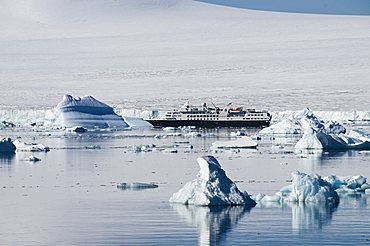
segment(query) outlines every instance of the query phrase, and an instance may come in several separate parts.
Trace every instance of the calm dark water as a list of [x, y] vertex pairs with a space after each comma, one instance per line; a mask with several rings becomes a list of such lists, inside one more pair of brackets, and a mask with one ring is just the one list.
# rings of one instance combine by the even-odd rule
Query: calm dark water
[[[23, 159], [31, 153], [18, 152], [11, 156], [0, 156], [0, 206], [1, 210], [0, 245], [224, 245], [285, 245], [289, 244], [308, 245], [326, 244], [331, 245], [370, 245], [370, 195], [342, 196], [338, 207], [308, 204], [304, 205], [290, 204], [259, 204], [251, 209], [240, 207], [209, 208], [168, 204], [168, 198], [186, 182], [194, 178], [198, 172], [197, 157], [210, 153], [209, 146], [218, 138], [226, 139], [226, 131], [211, 132], [207, 137], [195, 138], [173, 137], [154, 139], [155, 134], [167, 134], [162, 131], [151, 130], [142, 132], [135, 131], [86, 135], [65, 135], [53, 132], [50, 137], [45, 134], [26, 132], [4, 132], [14, 138], [20, 135], [24, 141], [34, 141], [48, 145], [53, 149], [47, 153], [35, 153], [43, 161], [33, 164]], [[238, 186], [252, 194], [260, 192], [272, 194], [287, 183], [291, 171], [298, 170], [309, 173], [348, 175], [362, 175], [370, 177], [370, 152], [366, 151], [331, 153], [295, 153], [292, 148], [297, 139], [278, 138], [274, 140], [265, 139], [259, 143], [258, 150], [243, 151], [239, 153], [226, 152], [214, 154], [218, 159], [230, 178], [238, 182]], [[161, 151], [134, 153], [131, 146], [140, 144], [152, 144], [172, 148], [177, 143], [178, 153], [165, 153]], [[141, 190], [120, 190], [115, 187], [120, 182], [156, 182], [160, 188]], [[283, 150], [271, 146], [284, 144]], [[193, 145], [193, 149], [188, 148], [189, 143]]]

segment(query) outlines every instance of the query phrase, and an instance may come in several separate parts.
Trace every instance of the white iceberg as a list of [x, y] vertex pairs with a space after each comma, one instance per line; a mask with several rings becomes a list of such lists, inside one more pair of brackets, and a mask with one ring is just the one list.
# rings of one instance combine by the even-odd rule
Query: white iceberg
[[97, 100], [93, 96], [77, 97], [75, 98], [69, 95], [65, 95], [62, 100], [57, 106], [58, 111], [60, 112], [59, 118], [56, 120], [55, 124], [59, 124], [65, 127], [71, 127], [80, 126], [90, 128], [110, 128], [125, 129], [129, 127], [122, 117], [118, 115], [114, 112], [113, 108]]
[[331, 175], [329, 176], [322, 178], [329, 183], [330, 183], [333, 188], [334, 189], [338, 192], [343, 193], [349, 193], [364, 192], [366, 193], [370, 188], [370, 184], [367, 183], [367, 178], [361, 175], [355, 176], [340, 177], [340, 176]]
[[14, 153], [16, 149], [16, 146], [15, 146], [10, 138], [4, 138], [0, 140], [0, 153]]
[[296, 149], [313, 149], [336, 150], [346, 150], [350, 149], [363, 150], [370, 150], [370, 139], [367, 138], [365, 134], [361, 134], [360, 132], [355, 132], [351, 131], [350, 134], [330, 134], [323, 130], [316, 130], [312, 128], [307, 128], [302, 137], [295, 146]]
[[49, 147], [42, 144], [32, 143], [31, 144], [23, 142], [19, 140], [16, 140], [13, 142], [16, 147], [17, 151], [32, 152], [46, 152], [50, 151], [50, 149]]
[[246, 136], [234, 140], [226, 141], [217, 141], [213, 143], [212, 144], [211, 148], [212, 150], [221, 149], [243, 148], [256, 148], [258, 144], [258, 143], [251, 138]]
[[172, 203], [177, 203], [204, 206], [229, 205], [244, 205], [253, 206], [257, 203], [250, 198], [247, 192], [241, 192], [233, 181], [227, 177], [225, 172], [214, 156], [205, 156], [197, 159], [200, 169], [197, 178], [185, 184], [185, 186], [175, 193], [172, 196], [169, 200]]
[[300, 125], [299, 122], [298, 122], [293, 119], [283, 119], [283, 120], [275, 124], [270, 126], [263, 129], [258, 133], [263, 134], [279, 134], [283, 135], [288, 134], [301, 134], [302, 130]]
[[25, 158], [25, 161], [36, 162], [41, 161], [41, 159], [35, 156], [31, 155], [31, 156]]
[[326, 123], [318, 119], [309, 108], [303, 110], [288, 118], [284, 119], [277, 123], [261, 130], [259, 133], [262, 134], [279, 134], [283, 135], [296, 134], [300, 134], [304, 132], [304, 129], [311, 128], [317, 131], [322, 130], [327, 133], [338, 134], [346, 132], [346, 128], [339, 123], [334, 121], [330, 121]]
[[318, 203], [327, 202], [335, 204], [339, 203], [339, 197], [337, 193], [330, 183], [326, 181], [317, 175], [312, 176], [296, 171], [291, 173], [292, 177], [292, 184], [284, 187], [278, 192], [274, 195], [270, 196], [262, 194], [258, 194], [256, 197], [256, 201], [261, 203], [266, 202], [285, 202], [308, 203]]

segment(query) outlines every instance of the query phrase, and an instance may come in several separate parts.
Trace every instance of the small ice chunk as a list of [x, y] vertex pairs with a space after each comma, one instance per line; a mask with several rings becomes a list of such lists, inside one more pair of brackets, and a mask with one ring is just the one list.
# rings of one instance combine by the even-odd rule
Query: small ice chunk
[[37, 162], [42, 160], [41, 159], [35, 156], [31, 155], [30, 156], [25, 158], [25, 161]]
[[68, 128], [65, 130], [69, 132], [83, 133], [87, 131], [88, 130], [84, 127], [80, 126], [74, 126], [76, 127]]
[[202, 137], [202, 134], [198, 132], [191, 132], [184, 134], [184, 137]]
[[158, 188], [159, 186], [154, 183], [146, 183], [134, 182], [132, 183], [121, 183], [117, 184], [117, 188], [120, 189], [126, 190], [127, 189], [134, 190], [149, 189]]
[[16, 149], [16, 147], [10, 138], [4, 138], [0, 140], [0, 153], [14, 153]]
[[251, 138], [246, 136], [234, 140], [226, 141], [217, 141], [213, 143], [212, 144], [211, 149], [213, 150], [218, 149], [222, 149], [241, 148], [256, 148], [258, 144], [258, 143]]
[[197, 159], [200, 169], [197, 178], [185, 184], [185, 186], [175, 193], [172, 196], [169, 200], [172, 203], [176, 203], [189, 204], [203, 206], [228, 205], [246, 205], [253, 206], [257, 203], [250, 198], [247, 192], [241, 192], [233, 181], [227, 177], [225, 172], [214, 156], [205, 156]]

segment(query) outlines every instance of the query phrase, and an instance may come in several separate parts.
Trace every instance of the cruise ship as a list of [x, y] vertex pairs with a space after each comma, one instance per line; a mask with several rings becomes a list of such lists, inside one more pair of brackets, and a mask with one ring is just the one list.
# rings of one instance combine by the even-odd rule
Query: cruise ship
[[194, 106], [190, 106], [187, 101], [183, 106], [178, 109], [174, 109], [171, 111], [166, 112], [165, 116], [161, 118], [151, 119], [146, 120], [149, 122], [155, 127], [171, 127], [192, 126], [205, 128], [228, 127], [260, 127], [269, 126], [271, 119], [271, 114], [266, 111], [258, 111], [254, 109], [244, 109], [240, 107], [233, 108], [230, 102], [226, 107], [222, 108], [216, 107], [214, 104], [211, 108], [204, 102], [200, 107]]

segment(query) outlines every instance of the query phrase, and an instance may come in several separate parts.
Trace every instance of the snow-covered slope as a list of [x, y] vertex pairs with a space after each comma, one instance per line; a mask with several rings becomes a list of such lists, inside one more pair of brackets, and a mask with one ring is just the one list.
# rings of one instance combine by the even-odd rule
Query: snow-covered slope
[[[78, 1], [38, 0], [0, 0], [0, 85], [2, 89], [0, 105], [37, 107], [55, 105], [64, 94], [70, 93], [95, 96], [113, 106], [123, 102], [127, 108], [150, 106], [165, 108], [179, 105], [179, 99], [190, 99], [196, 104], [211, 98], [219, 106], [231, 101], [247, 106], [272, 110], [296, 110], [307, 106], [320, 110], [369, 110], [368, 96], [370, 92], [368, 80], [370, 76], [370, 41], [369, 16], [313, 15], [257, 11], [233, 8], [188, 0], [127, 0], [123, 1], [105, 0]], [[38, 93], [28, 93], [36, 88]]]

